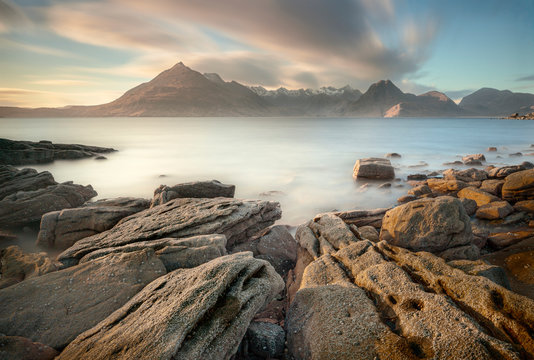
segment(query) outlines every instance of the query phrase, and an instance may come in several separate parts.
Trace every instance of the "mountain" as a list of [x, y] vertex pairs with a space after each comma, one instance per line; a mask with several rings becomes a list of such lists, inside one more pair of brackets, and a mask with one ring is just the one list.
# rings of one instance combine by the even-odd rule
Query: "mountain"
[[532, 111], [534, 104], [534, 94], [524, 93], [515, 93], [508, 90], [499, 90], [491, 88], [483, 88], [463, 98], [459, 105], [463, 109], [471, 115], [478, 116], [505, 116], [516, 112], [521, 115]]
[[414, 97], [407, 101], [399, 103], [393, 106], [385, 112], [384, 117], [442, 117], [446, 116], [455, 117], [465, 115], [465, 111], [461, 109], [458, 105], [444, 94], [437, 91], [431, 91], [424, 94]]
[[348, 105], [345, 111], [347, 115], [375, 117], [382, 117], [393, 106], [400, 103], [413, 101], [416, 97], [416, 96], [412, 94], [404, 93], [389, 80], [382, 80], [373, 84], [372, 84], [366, 92], [357, 100]]

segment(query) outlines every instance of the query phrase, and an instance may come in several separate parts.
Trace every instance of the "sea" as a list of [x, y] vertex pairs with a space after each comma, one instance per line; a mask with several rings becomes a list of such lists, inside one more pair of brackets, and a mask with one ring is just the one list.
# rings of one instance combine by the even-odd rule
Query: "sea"
[[[56, 161], [52, 163], [25, 166], [52, 173], [57, 182], [71, 181], [84, 185], [91, 184], [98, 193], [97, 199], [127, 196], [151, 198], [155, 189], [162, 184], [171, 186], [179, 183], [215, 179], [228, 184], [236, 184], [236, 198], [272, 200], [280, 202], [283, 214], [278, 223], [296, 226], [322, 212], [389, 207], [396, 204], [396, 199], [407, 192], [410, 187], [406, 180], [407, 175], [417, 173], [425, 174], [450, 168], [446, 163], [460, 160], [465, 154], [484, 153], [488, 163], [498, 166], [529, 161], [534, 162], [534, 121], [508, 120], [484, 118], [469, 119], [451, 118], [319, 118], [315, 117], [253, 118], [120, 118], [108, 117], [104, 118], [78, 118], [0, 119], [0, 137], [15, 140], [48, 140], [57, 143], [81, 144], [112, 147], [119, 151], [105, 155], [107, 160], [84, 159]], [[383, 182], [354, 180], [352, 176], [354, 163], [360, 158], [381, 157], [394, 151], [402, 156], [391, 159], [397, 177], [389, 188], [379, 187]], [[498, 152], [487, 152], [489, 146], [497, 146]], [[523, 156], [510, 156], [519, 151]], [[467, 166], [456, 166], [459, 170]]]

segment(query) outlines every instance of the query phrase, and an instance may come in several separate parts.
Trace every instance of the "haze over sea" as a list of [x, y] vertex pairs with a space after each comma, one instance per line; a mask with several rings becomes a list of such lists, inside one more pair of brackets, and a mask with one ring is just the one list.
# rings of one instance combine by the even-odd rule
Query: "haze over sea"
[[[70, 143], [114, 147], [118, 152], [106, 155], [107, 161], [88, 159], [27, 166], [42, 171], [50, 171], [58, 182], [71, 180], [79, 184], [91, 184], [99, 194], [98, 199], [123, 196], [152, 198], [153, 190], [161, 184], [172, 185], [183, 182], [216, 179], [224, 183], [236, 184], [236, 198], [259, 198], [280, 201], [284, 215], [279, 223], [296, 225], [321, 212], [335, 210], [366, 209], [393, 206], [397, 198], [411, 188], [403, 182], [409, 174], [450, 168], [442, 163], [459, 160], [462, 155], [485, 152], [488, 164], [512, 164], [534, 160], [533, 156], [509, 157], [512, 152], [534, 152], [530, 146], [534, 141], [534, 122], [493, 119], [441, 119], [407, 118], [403, 119], [301, 118], [71, 118], [49, 119], [5, 119], [0, 119], [0, 137], [18, 140], [49, 140], [55, 143]], [[403, 156], [399, 159], [391, 159], [396, 169], [396, 174], [402, 181], [394, 182], [391, 189], [378, 189], [379, 183], [366, 184], [352, 179], [352, 169], [356, 159], [379, 156], [395, 151]], [[498, 146], [498, 152], [486, 152], [488, 146]]]

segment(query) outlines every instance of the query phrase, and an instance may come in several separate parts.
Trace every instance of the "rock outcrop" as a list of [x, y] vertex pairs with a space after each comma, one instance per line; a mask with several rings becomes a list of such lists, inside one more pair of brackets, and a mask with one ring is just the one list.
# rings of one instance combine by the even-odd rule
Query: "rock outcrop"
[[495, 201], [482, 206], [477, 209], [476, 213], [476, 217], [482, 219], [495, 220], [504, 218], [510, 214], [514, 211], [513, 207], [506, 201]]
[[16, 246], [10, 246], [0, 250], [0, 289], [4, 288], [30, 278], [51, 272], [56, 271], [60, 268], [60, 263], [57, 262], [51, 259], [44, 253], [24, 253], [20, 247]]
[[0, 290], [0, 333], [12, 336], [22, 336], [60, 350], [72, 341], [79, 334], [95, 325], [124, 304], [147, 284], [166, 273], [165, 267], [151, 249], [136, 252], [116, 254], [111, 254], [102, 258], [73, 267], [32, 278]]
[[48, 187], [49, 186], [57, 184], [52, 175], [46, 171], [39, 173], [34, 169], [25, 168], [20, 170], [12, 166], [6, 165], [0, 165], [0, 201], [7, 196], [14, 194], [21, 191], [32, 191]]
[[484, 155], [482, 154], [470, 154], [472, 155], [467, 155], [462, 158], [463, 163], [466, 165], [482, 165], [482, 162], [485, 162], [486, 160]]
[[230, 185], [224, 184], [216, 180], [210, 181], [202, 181], [178, 184], [171, 187], [163, 184], [154, 191], [154, 196], [151, 202], [150, 207], [151, 207], [163, 204], [175, 198], [211, 198], [222, 197], [233, 198], [235, 193], [235, 185]]
[[353, 173], [353, 177], [356, 179], [366, 179], [389, 180], [395, 177], [394, 169], [391, 163], [388, 159], [378, 158], [367, 158], [357, 160], [354, 166]]
[[476, 202], [478, 207], [488, 204], [491, 202], [500, 200], [499, 198], [493, 195], [483, 191], [477, 188], [469, 186], [461, 190], [457, 194], [459, 198], [465, 198], [473, 200]]
[[100, 249], [116, 247], [138, 242], [160, 239], [168, 237], [179, 238], [187, 237], [196, 235], [221, 234], [225, 235], [228, 241], [226, 248], [230, 249], [236, 244], [244, 241], [263, 229], [271, 225], [281, 217], [280, 205], [276, 202], [223, 198], [205, 199], [185, 198], [183, 199], [175, 199], [163, 204], [132, 215], [123, 219], [110, 230], [78, 241], [70, 248], [59, 255], [58, 259], [67, 266], [75, 264], [85, 255]]
[[502, 193], [503, 199], [511, 201], [534, 200], [534, 169], [529, 170], [525, 170], [513, 173], [505, 178], [505, 182], [502, 188]]
[[145, 199], [135, 198], [115, 198], [117, 199], [101, 200], [96, 202], [88, 203], [81, 207], [77, 208], [71, 208], [44, 214], [41, 219], [40, 230], [37, 239], [37, 243], [41, 245], [63, 250], [71, 246], [77, 241], [84, 238], [107, 230], [111, 228], [120, 220], [125, 217], [149, 208], [149, 201]]
[[6, 336], [0, 335], [0, 359], [7, 360], [52, 360], [60, 353], [52, 348], [43, 344], [34, 342], [27, 338], [15, 336]]
[[150, 284], [123, 306], [93, 328], [80, 335], [66, 347], [57, 359], [117, 359], [121, 358], [142, 359], [229, 359], [236, 351], [255, 313], [272, 300], [275, 295], [283, 289], [283, 282], [281, 278], [267, 262], [253, 258], [251, 252], [245, 252], [218, 258], [193, 269], [179, 269], [159, 278]]

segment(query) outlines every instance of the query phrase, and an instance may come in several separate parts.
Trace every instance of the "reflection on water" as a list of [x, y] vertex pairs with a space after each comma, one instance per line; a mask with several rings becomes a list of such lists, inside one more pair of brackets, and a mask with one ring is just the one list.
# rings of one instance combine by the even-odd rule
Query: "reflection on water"
[[[117, 148], [119, 152], [106, 155], [107, 161], [88, 159], [30, 166], [40, 171], [49, 170], [59, 182], [72, 180], [76, 183], [93, 185], [100, 198], [124, 196], [151, 197], [154, 189], [161, 184], [173, 185], [182, 182], [214, 179], [236, 185], [236, 197], [273, 199], [282, 203], [283, 223], [298, 224], [323, 211], [391, 206], [408, 188], [404, 182], [393, 182], [391, 189], [379, 189], [376, 183], [355, 182], [352, 178], [352, 166], [358, 158], [381, 156], [390, 152], [401, 153], [402, 159], [392, 159], [398, 177], [405, 179], [407, 174], [448, 168], [442, 163], [459, 159], [462, 155], [481, 152], [485, 153], [489, 163], [510, 164], [534, 159], [530, 156], [508, 157], [513, 152], [534, 152], [529, 147], [534, 135], [534, 122], [491, 119], [361, 119], [285, 118], [101, 118], [75, 119], [0, 119], [0, 137], [18, 140], [49, 140], [60, 143], [77, 143]], [[499, 151], [495, 153], [484, 152], [490, 146], [499, 146]], [[417, 166], [425, 161], [429, 166]]]

